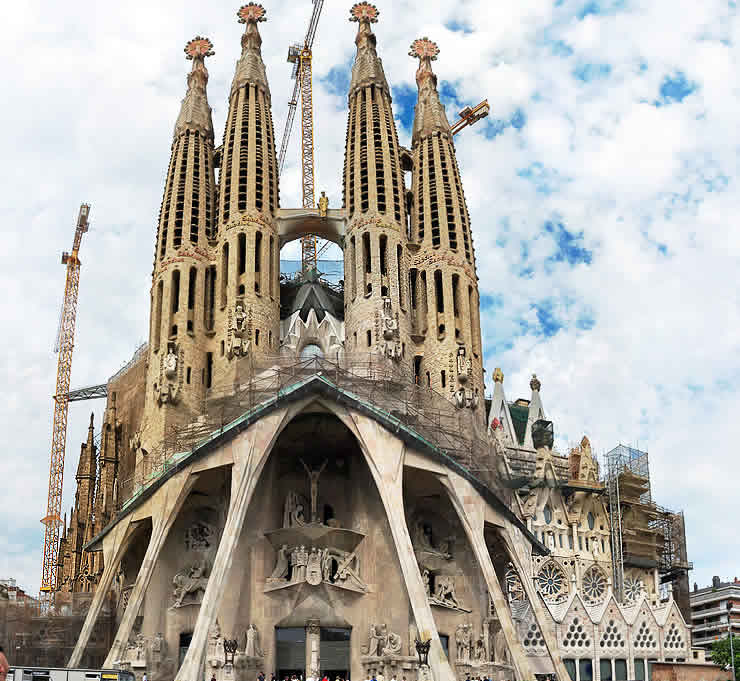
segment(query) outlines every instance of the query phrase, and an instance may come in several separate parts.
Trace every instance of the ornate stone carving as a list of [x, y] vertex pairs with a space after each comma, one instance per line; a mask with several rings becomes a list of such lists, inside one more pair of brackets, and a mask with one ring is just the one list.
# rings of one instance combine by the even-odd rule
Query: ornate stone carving
[[290, 563], [292, 570], [292, 582], [302, 582], [306, 580], [306, 574], [309, 554], [304, 545], [293, 549], [290, 555]]
[[430, 600], [433, 603], [458, 609], [463, 609], [460, 605], [456, 597], [455, 592], [454, 577], [445, 575], [438, 575], [435, 579], [435, 588], [434, 593]]
[[225, 655], [223, 638], [218, 620], [216, 620], [211, 630], [209, 637], [207, 655], [207, 661], [209, 666], [214, 669], [220, 668], [223, 664]]
[[263, 657], [264, 655], [260, 643], [259, 633], [255, 625], [252, 622], [247, 630], [246, 637], [245, 654], [247, 658]]
[[382, 650], [382, 655], [401, 655], [402, 647], [402, 641], [400, 635], [399, 635], [391, 631], [388, 635], [386, 644]]
[[276, 565], [272, 573], [268, 579], [268, 581], [285, 581], [288, 575], [290, 564], [287, 544], [284, 544], [278, 551]]
[[318, 482], [321, 474], [328, 464], [328, 460], [324, 460], [321, 466], [316, 470], [309, 468], [301, 458], [300, 461], [308, 475], [310, 488], [311, 510], [311, 522], [315, 523], [319, 522], [318, 515]]
[[173, 578], [173, 608], [179, 608], [185, 605], [196, 604], [200, 603], [208, 582], [207, 571], [208, 573], [208, 561], [203, 557], [197, 564], [180, 570]]
[[306, 572], [306, 579], [307, 583], [313, 586], [319, 585], [323, 579], [322, 565], [323, 551], [318, 551], [314, 546], [309, 553]]
[[389, 358], [395, 361], [400, 361], [402, 352], [400, 341], [399, 325], [397, 315], [394, 315], [391, 298], [385, 297], [383, 300], [380, 318], [381, 334], [382, 334], [381, 349], [382, 353]]
[[446, 539], [439, 541], [437, 546], [434, 545], [431, 526], [419, 519], [415, 526], [412, 541], [414, 548], [417, 553], [425, 553], [448, 560], [452, 557], [450, 551], [450, 540]]
[[370, 631], [369, 642], [367, 655], [371, 657], [376, 657], [380, 655], [385, 647], [388, 638], [387, 633], [387, 626], [384, 624], [380, 625], [376, 624], [370, 624]]
[[294, 491], [290, 491], [287, 496], [284, 504], [283, 519], [283, 527], [287, 528], [291, 527], [302, 526], [306, 524], [305, 514], [306, 512], [306, 499]]
[[177, 403], [183, 382], [184, 350], [180, 348], [174, 341], [167, 342], [167, 351], [160, 356], [160, 364], [159, 381], [154, 385], [155, 397], [160, 405], [167, 403]]
[[476, 663], [486, 663], [486, 650], [484, 640], [482, 635], [476, 640], [474, 648], [473, 657]]
[[455, 392], [454, 397], [457, 408], [465, 408], [476, 409], [480, 401], [480, 397], [478, 388], [466, 387], [472, 374], [472, 361], [467, 355], [466, 347], [463, 344], [458, 347], [456, 358], [456, 368], [458, 388]]
[[211, 549], [215, 535], [215, 529], [210, 525], [200, 520], [196, 520], [185, 532], [184, 540], [186, 549], [192, 551], [205, 552]]
[[228, 314], [228, 321], [226, 345], [226, 350], [228, 358], [248, 356], [251, 344], [252, 310], [246, 311], [243, 300], [240, 296], [237, 300], [232, 313], [231, 309]]
[[456, 652], [456, 658], [457, 662], [469, 662], [471, 656], [472, 634], [472, 625], [469, 623], [462, 623], [457, 626], [455, 634]]

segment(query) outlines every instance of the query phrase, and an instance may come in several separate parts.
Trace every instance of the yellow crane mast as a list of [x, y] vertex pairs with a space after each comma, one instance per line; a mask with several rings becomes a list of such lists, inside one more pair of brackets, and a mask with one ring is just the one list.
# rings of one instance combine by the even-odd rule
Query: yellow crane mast
[[[314, 5], [312, 15], [303, 45], [298, 44], [290, 45], [288, 53], [288, 61], [294, 65], [292, 76], [295, 82], [292, 98], [289, 102], [289, 108], [281, 146], [278, 168], [281, 174], [297, 106], [299, 89], [301, 96], [301, 156], [302, 178], [302, 208], [307, 209], [315, 209], [315, 173], [312, 83], [312, 48], [324, 0], [312, 0]], [[304, 273], [317, 269], [317, 239], [315, 235], [307, 235], [301, 238], [302, 269]]]
[[80, 268], [79, 252], [83, 234], [88, 231], [88, 219], [90, 206], [83, 203], [80, 207], [71, 253], [63, 252], [61, 262], [67, 267], [65, 289], [60, 318], [56, 344], [54, 349], [58, 354], [56, 389], [54, 397], [54, 408], [47, 508], [45, 517], [41, 521], [45, 526], [44, 549], [41, 588], [41, 603], [48, 605], [57, 580], [57, 565], [61, 519], [61, 511], [70, 381], [79, 286]]

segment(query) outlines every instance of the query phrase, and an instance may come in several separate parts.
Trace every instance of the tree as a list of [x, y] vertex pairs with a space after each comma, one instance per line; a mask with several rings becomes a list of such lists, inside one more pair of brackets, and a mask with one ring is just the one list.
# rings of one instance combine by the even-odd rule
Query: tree
[[[711, 652], [712, 662], [724, 668], [731, 668], [730, 647], [729, 637], [726, 637], [713, 642]], [[740, 674], [740, 637], [734, 635], [732, 643], [734, 651], [735, 668]]]

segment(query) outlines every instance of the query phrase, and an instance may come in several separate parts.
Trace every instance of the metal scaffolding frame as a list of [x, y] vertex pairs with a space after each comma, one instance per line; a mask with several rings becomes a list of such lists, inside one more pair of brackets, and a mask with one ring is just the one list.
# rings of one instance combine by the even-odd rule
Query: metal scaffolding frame
[[430, 388], [415, 385], [412, 375], [402, 366], [382, 356], [357, 353], [333, 360], [324, 358], [271, 357], [257, 361], [247, 357], [239, 360], [238, 372], [245, 377], [236, 384], [215, 386], [209, 390], [199, 412], [190, 413], [186, 419], [187, 425], [169, 428], [161, 444], [151, 450], [132, 476], [119, 482], [117, 505], [119, 510], [206, 439], [216, 434], [237, 419], [286, 396], [290, 390], [316, 375], [323, 376], [339, 389], [396, 422], [399, 428], [408, 428], [495, 488], [495, 450], [487, 436], [484, 422], [471, 409], [458, 409], [446, 397]]

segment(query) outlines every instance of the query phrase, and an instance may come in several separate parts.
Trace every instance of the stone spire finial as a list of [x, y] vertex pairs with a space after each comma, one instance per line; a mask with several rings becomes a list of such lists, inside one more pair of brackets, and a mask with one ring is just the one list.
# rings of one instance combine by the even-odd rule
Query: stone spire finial
[[419, 59], [419, 66], [416, 73], [416, 80], [419, 92], [412, 133], [412, 138], [414, 143], [419, 139], [438, 132], [449, 134], [450, 126], [448, 121], [437, 90], [437, 78], [432, 69], [431, 62], [437, 59], [439, 52], [439, 46], [427, 37], [414, 40], [410, 47], [409, 56]]
[[365, 2], [355, 3], [351, 9], [349, 21], [358, 23], [358, 31], [355, 41], [357, 48], [357, 54], [352, 70], [352, 77], [350, 87], [350, 97], [357, 88], [371, 85], [375, 85], [390, 93], [384, 73], [381, 60], [378, 56], [376, 50], [377, 40], [371, 28], [371, 24], [377, 23], [380, 12], [375, 5]]
[[501, 369], [502, 368], [496, 367], [494, 371], [493, 376], [494, 383], [503, 383], [504, 381], [504, 375]]
[[257, 23], [266, 21], [266, 11], [262, 5], [254, 2], [250, 2], [242, 6], [237, 12], [238, 22], [246, 25], [245, 31], [241, 38], [242, 54], [237, 64], [236, 71], [232, 85], [232, 93], [240, 87], [248, 83], [255, 84], [264, 89], [269, 97], [269, 90], [265, 67], [261, 54], [262, 39], [258, 29]]
[[186, 129], [198, 130], [208, 137], [213, 138], [213, 129], [211, 115], [211, 109], [208, 103], [206, 88], [209, 76], [204, 62], [205, 58], [214, 54], [212, 42], [208, 38], [197, 36], [186, 44], [184, 51], [187, 59], [193, 61], [191, 72], [187, 75], [188, 90], [182, 102], [181, 110], [175, 125], [174, 136], [176, 137]]
[[539, 392], [541, 388], [541, 383], [537, 377], [534, 373], [530, 382], [530, 387], [532, 391], [534, 391]]

